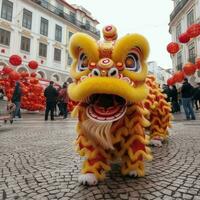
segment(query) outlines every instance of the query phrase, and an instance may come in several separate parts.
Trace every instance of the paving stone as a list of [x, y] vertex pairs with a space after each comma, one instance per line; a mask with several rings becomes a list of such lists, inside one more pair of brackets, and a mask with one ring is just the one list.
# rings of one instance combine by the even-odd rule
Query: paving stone
[[43, 116], [37, 115], [34, 119], [24, 117], [24, 121], [15, 123], [5, 131], [1, 132], [0, 137], [0, 199], [19, 199], [25, 200], [40, 199], [44, 200], [49, 199], [74, 200], [81, 199], [79, 200], [113, 199], [117, 200], [126, 199], [136, 200], [141, 199], [155, 199], [157, 200], [164, 199], [168, 200], [173, 199], [179, 200], [188, 199], [200, 200], [200, 184], [199, 175], [200, 171], [199, 162], [200, 158], [199, 149], [200, 134], [195, 130], [200, 129], [200, 121], [198, 116], [196, 121], [189, 122], [178, 120], [173, 122], [173, 127], [170, 131], [170, 135], [168, 141], [164, 144], [162, 148], [152, 148], [154, 159], [152, 162], [146, 163], [146, 177], [135, 179], [121, 176], [119, 163], [112, 165], [112, 170], [107, 176], [105, 181], [94, 187], [80, 186], [77, 181], [82, 164], [83, 159], [78, 156], [75, 152], [73, 142], [76, 138], [75, 129], [75, 121], [68, 119], [67, 121], [43, 122]]
[[194, 197], [191, 195], [187, 194], [183, 194], [183, 199], [192, 199]]

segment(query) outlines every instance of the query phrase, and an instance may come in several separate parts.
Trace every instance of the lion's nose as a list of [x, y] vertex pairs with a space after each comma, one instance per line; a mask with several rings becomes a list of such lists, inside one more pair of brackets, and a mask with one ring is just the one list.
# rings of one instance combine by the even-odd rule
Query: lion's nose
[[100, 60], [99, 61], [97, 64], [97, 68], [93, 69], [92, 71], [92, 75], [95, 76], [106, 76], [113, 77], [118, 76], [118, 70], [115, 66], [114, 68], [114, 63], [111, 59], [107, 58], [104, 58]]
[[98, 67], [102, 70], [107, 70], [111, 68], [112, 66], [113, 68], [114, 63], [111, 59], [107, 58], [104, 58], [100, 60], [99, 61], [97, 64]]

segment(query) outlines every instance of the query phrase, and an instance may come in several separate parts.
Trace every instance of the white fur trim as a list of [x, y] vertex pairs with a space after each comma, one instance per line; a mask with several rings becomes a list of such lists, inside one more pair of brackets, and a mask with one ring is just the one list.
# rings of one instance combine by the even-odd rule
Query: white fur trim
[[162, 147], [162, 141], [161, 140], [153, 139], [151, 140], [150, 141], [150, 145], [158, 147]]
[[129, 176], [133, 177], [137, 177], [138, 175], [136, 171], [133, 170], [129, 172]]
[[90, 173], [85, 173], [87, 174], [81, 174], [78, 179], [78, 181], [80, 184], [92, 186], [92, 185], [96, 185], [98, 182], [98, 181], [94, 174]]

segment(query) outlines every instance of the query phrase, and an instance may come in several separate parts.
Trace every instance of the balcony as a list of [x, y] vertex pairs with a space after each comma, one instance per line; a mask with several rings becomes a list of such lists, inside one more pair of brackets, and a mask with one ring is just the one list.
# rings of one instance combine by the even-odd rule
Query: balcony
[[183, 8], [187, 3], [188, 2], [191, 0], [183, 0], [181, 1], [180, 1], [174, 9], [172, 13], [170, 15], [170, 21], [172, 21], [176, 16]]
[[46, 0], [30, 0], [33, 2], [37, 4], [51, 12], [60, 17], [73, 24], [77, 26], [81, 29], [87, 31], [88, 31], [95, 35], [99, 38], [100, 38], [100, 31], [99, 31], [94, 27], [90, 26], [89, 28], [84, 24], [80, 21], [76, 19], [77, 18], [73, 16], [66, 13], [62, 10], [56, 7], [51, 4]]

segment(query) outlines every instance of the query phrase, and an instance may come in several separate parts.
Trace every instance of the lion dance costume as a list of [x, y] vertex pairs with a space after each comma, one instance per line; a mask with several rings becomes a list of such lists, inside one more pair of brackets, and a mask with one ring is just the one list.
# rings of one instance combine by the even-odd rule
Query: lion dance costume
[[[150, 127], [150, 136], [152, 137], [158, 132], [156, 128], [158, 125], [156, 116], [150, 114], [149, 110], [148, 102], [152, 101], [156, 101], [155, 95], [159, 94], [159, 101], [162, 101], [161, 93], [155, 86], [152, 93], [148, 99], [149, 89], [154, 82], [153, 78], [147, 78], [147, 67], [146, 62], [149, 52], [149, 46], [147, 40], [142, 36], [138, 34], [128, 34], [117, 41], [117, 32], [115, 26], [106, 26], [103, 30], [104, 41], [100, 41], [96, 42], [93, 38], [83, 33], [77, 33], [72, 36], [69, 46], [70, 53], [73, 59], [70, 74], [74, 81], [68, 88], [69, 97], [74, 101], [79, 102], [73, 112], [78, 118], [77, 130], [78, 136], [76, 140], [77, 150], [81, 156], [87, 157], [83, 164], [82, 173], [79, 178], [79, 182], [83, 184], [94, 185], [100, 180], [105, 179], [105, 172], [110, 171], [110, 161], [121, 158], [121, 171], [123, 175], [138, 176], [144, 176], [145, 172], [144, 167], [144, 159], [151, 160], [152, 158], [150, 150], [147, 146], [149, 137], [145, 135], [145, 128]], [[159, 129], [163, 135], [167, 135], [166, 126], [169, 121], [165, 121], [166, 123], [162, 125], [162, 129]], [[165, 111], [166, 105], [160, 105], [159, 115], [161, 111]], [[150, 125], [148, 119], [153, 120], [155, 124]]]

